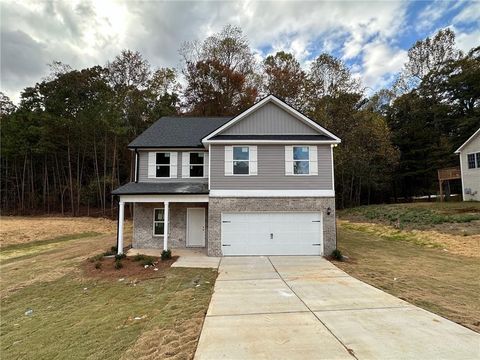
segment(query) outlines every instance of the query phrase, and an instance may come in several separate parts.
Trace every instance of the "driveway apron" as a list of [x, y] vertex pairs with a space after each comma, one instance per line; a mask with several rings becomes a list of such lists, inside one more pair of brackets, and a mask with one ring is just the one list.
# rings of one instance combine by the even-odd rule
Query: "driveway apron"
[[323, 258], [314, 256], [226, 257], [221, 259], [218, 278], [196, 351], [195, 359], [398, 359], [480, 359], [480, 335], [468, 329], [383, 292], [348, 275]]

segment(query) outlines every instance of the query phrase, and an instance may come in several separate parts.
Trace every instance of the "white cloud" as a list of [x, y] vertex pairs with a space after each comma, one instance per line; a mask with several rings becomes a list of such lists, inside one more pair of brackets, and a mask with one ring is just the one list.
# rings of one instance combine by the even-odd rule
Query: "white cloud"
[[478, 29], [470, 33], [466, 33], [458, 32], [457, 30], [456, 43], [457, 47], [461, 50], [466, 53], [470, 50], [475, 47], [480, 46], [480, 29]]
[[400, 71], [407, 58], [407, 51], [399, 48], [392, 48], [385, 43], [375, 42], [366, 45], [364, 48], [364, 53], [362, 66], [361, 77], [365, 86], [370, 88], [375, 91], [387, 85], [392, 79], [394, 75]]
[[454, 17], [453, 22], [454, 23], [465, 23], [480, 22], [480, 2], [478, 1], [473, 1], [466, 6]]

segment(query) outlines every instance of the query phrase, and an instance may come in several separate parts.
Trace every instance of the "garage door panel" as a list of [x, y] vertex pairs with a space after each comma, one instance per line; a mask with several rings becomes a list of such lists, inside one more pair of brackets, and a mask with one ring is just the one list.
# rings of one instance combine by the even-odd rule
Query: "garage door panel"
[[321, 213], [317, 212], [308, 213], [304, 212], [261, 212], [257, 213], [222, 213], [222, 249], [224, 255], [322, 255], [323, 251], [322, 237], [322, 222]]

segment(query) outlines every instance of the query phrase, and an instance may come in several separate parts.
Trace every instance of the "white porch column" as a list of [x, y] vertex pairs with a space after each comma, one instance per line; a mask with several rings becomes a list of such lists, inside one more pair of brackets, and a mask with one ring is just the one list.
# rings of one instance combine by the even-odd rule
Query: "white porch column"
[[164, 244], [163, 249], [166, 250], [168, 249], [168, 239], [169, 219], [169, 203], [170, 202], [166, 201], [164, 203]]
[[123, 234], [124, 214], [124, 202], [119, 202], [118, 224], [118, 231], [117, 254], [122, 254], [123, 252]]

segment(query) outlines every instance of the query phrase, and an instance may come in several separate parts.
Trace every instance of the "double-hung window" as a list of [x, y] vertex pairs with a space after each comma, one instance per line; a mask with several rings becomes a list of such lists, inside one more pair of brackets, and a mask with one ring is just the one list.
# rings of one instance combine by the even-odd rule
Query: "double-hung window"
[[480, 168], [480, 152], [476, 153], [467, 154], [467, 159], [468, 169]]
[[250, 154], [250, 150], [248, 146], [233, 146], [233, 175], [247, 175], [251, 172], [249, 170]]
[[307, 146], [293, 146], [293, 171], [295, 175], [306, 175], [310, 174], [310, 169], [309, 164], [310, 160], [309, 147]]
[[156, 177], [170, 177], [170, 153], [156, 153]]
[[309, 145], [295, 145], [293, 146], [285, 146], [285, 175], [290, 176], [301, 176], [318, 175], [318, 151], [317, 146]]
[[189, 177], [204, 177], [204, 171], [205, 153], [200, 152], [196, 153], [191, 152], [193, 153], [189, 153]]
[[258, 172], [257, 151], [257, 146], [251, 145], [240, 145], [236, 146], [225, 146], [225, 176], [256, 176]]
[[164, 225], [165, 227], [164, 220], [164, 209], [162, 208], [156, 208], [154, 209], [153, 228], [153, 235], [156, 236], [163, 236], [164, 234]]

